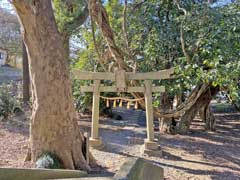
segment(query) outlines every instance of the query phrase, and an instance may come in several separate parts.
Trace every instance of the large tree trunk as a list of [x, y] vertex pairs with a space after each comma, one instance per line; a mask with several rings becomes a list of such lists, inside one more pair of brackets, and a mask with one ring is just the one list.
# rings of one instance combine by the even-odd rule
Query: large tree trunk
[[184, 96], [182, 92], [180, 94], [179, 92], [176, 96], [176, 108], [181, 105], [184, 101]]
[[188, 132], [190, 125], [192, 121], [196, 115], [200, 108], [207, 104], [209, 104], [212, 99], [217, 93], [219, 91], [219, 87], [216, 87], [210, 86], [207, 91], [203, 91], [203, 92], [192, 106], [187, 110], [186, 111], [181, 118], [179, 123], [177, 127], [177, 132], [181, 134], [184, 134]]
[[26, 49], [24, 42], [22, 42], [22, 51], [23, 49], [22, 60], [23, 74], [23, 79], [22, 83], [23, 91], [22, 93], [23, 97], [23, 102], [25, 103], [29, 102], [30, 98], [30, 83], [29, 70], [28, 57]]
[[[165, 118], [163, 117], [158, 119], [160, 120], [159, 124], [159, 129], [161, 133], [171, 133], [172, 118]], [[167, 110], [170, 111], [168, 110], [172, 109], [172, 103], [170, 98], [167, 93], [165, 93], [165, 92], [161, 94], [160, 103], [160, 108], [162, 112], [163, 110], [163, 112]]]
[[205, 121], [205, 126], [206, 130], [213, 131], [215, 131], [215, 118], [212, 111], [211, 110], [210, 106], [210, 102], [209, 102], [205, 104], [200, 108], [199, 113], [200, 117], [203, 121], [204, 123]]
[[69, 76], [68, 64], [67, 64], [63, 41], [58, 31], [53, 12], [51, 1], [47, 0], [36, 0], [32, 1], [26, 0], [12, 0], [24, 30], [24, 41], [26, 45], [29, 59], [31, 80], [32, 80], [33, 102], [32, 115], [30, 131], [30, 144], [31, 160], [36, 161], [43, 152], [51, 152], [58, 156], [61, 160], [65, 168], [72, 169], [80, 168], [83, 169], [90, 169], [82, 153], [82, 144], [83, 138], [79, 130], [77, 122], [77, 116], [74, 109], [71, 88], [71, 84]]

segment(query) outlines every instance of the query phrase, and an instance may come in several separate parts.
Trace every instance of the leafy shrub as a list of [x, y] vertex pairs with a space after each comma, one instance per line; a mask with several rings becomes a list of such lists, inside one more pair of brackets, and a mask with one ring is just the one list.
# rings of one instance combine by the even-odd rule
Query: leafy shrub
[[16, 99], [11, 93], [10, 88], [5, 85], [4, 85], [0, 87], [0, 117], [1, 115], [4, 119], [8, 119], [8, 117], [17, 111], [17, 112], [21, 111], [20, 104]]
[[36, 167], [39, 168], [43, 168], [56, 169], [60, 169], [62, 168], [62, 164], [60, 158], [59, 160], [58, 156], [50, 152], [45, 152], [41, 154], [36, 162]]

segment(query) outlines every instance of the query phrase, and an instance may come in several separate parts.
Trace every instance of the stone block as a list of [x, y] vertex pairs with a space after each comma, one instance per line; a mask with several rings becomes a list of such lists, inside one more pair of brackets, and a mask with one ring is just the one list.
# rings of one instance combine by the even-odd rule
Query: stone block
[[153, 141], [149, 141], [146, 139], [145, 138], [144, 145], [145, 149], [154, 150], [158, 150], [159, 148], [159, 147], [158, 143]]
[[142, 154], [145, 155], [149, 156], [162, 157], [162, 151], [160, 147], [158, 148], [160, 149], [154, 150], [145, 149], [145, 147], [143, 147], [142, 150]]
[[164, 175], [163, 168], [152, 162], [145, 160], [141, 158], [130, 158], [127, 162], [122, 165], [120, 169], [115, 175], [113, 179], [116, 180], [164, 180]]
[[100, 138], [96, 139], [90, 138], [89, 140], [89, 144], [91, 147], [98, 148], [102, 146], [103, 144], [101, 139]]
[[146, 138], [143, 146], [142, 149], [142, 151], [141, 149], [143, 155], [153, 156], [158, 157], [162, 157], [162, 151], [158, 143], [153, 141], [148, 141]]

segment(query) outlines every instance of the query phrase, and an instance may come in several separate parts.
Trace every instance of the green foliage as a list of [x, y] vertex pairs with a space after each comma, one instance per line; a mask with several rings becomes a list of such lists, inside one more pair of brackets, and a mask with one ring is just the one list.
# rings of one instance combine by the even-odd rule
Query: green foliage
[[87, 112], [92, 109], [89, 108], [92, 106], [92, 93], [82, 93], [80, 92], [80, 88], [83, 84], [84, 86], [84, 81], [78, 80], [73, 80], [73, 87], [72, 85], [73, 93], [75, 107], [78, 112]]
[[[222, 8], [212, 8], [205, 4], [195, 4], [190, 1], [181, 1], [179, 6], [186, 9], [187, 15], [184, 22], [185, 16], [173, 1], [160, 1], [150, 0], [139, 7], [134, 9], [129, 17], [130, 31], [129, 36], [132, 40], [131, 47], [141, 53], [145, 60], [139, 63], [139, 71], [156, 71], [174, 66], [177, 79], [170, 81], [162, 81], [158, 83], [167, 85], [167, 91], [174, 95], [179, 91], [184, 91], [191, 88], [199, 82], [211, 83], [215, 86], [220, 85], [221, 87], [228, 88], [233, 97], [237, 98], [238, 84], [240, 75], [239, 56], [240, 41], [239, 24], [240, 20], [239, 11], [239, 1]], [[183, 20], [183, 36], [186, 50], [191, 58], [189, 63], [184, 55], [180, 39], [180, 29]]]
[[81, 16], [85, 13], [84, 10], [86, 4], [84, 0], [73, 0], [69, 1], [65, 0], [55, 0], [53, 1], [54, 7], [55, 17], [58, 25], [59, 31], [62, 32], [71, 34], [71, 32], [75, 31], [76, 26], [75, 21], [76, 18]]
[[240, 41], [240, 29], [239, 25], [240, 19], [239, 13], [240, 7], [239, 1], [237, 2], [222, 8], [213, 9], [211, 8], [204, 8], [197, 11], [203, 12], [202, 15], [198, 15], [201, 19], [196, 20], [189, 18], [187, 26], [189, 26], [192, 34], [197, 38], [196, 42], [198, 43], [198, 51], [193, 56], [191, 63], [185, 65], [180, 62], [180, 71], [184, 72], [183, 75], [191, 80], [191, 82], [194, 78], [196, 82], [200, 81], [210, 83], [214, 86], [218, 85], [228, 90], [231, 95], [235, 99], [239, 98], [237, 94], [239, 90], [240, 68], [239, 55]]
[[18, 102], [14, 96], [12, 96], [10, 89], [6, 85], [2, 85], [0, 89], [0, 116], [1, 116], [5, 119], [6, 119], [15, 112], [21, 110], [19, 102]]
[[36, 162], [36, 167], [39, 168], [58, 169], [59, 169], [63, 168], [62, 163], [58, 156], [56, 154], [49, 152], [45, 152], [43, 153], [39, 156], [39, 157]]
[[[129, 44], [132, 54], [142, 57], [137, 62], [138, 72], [157, 71], [171, 67], [175, 67], [176, 78], [172, 80], [155, 81], [154, 84], [166, 86], [166, 91], [172, 96], [178, 93], [182, 93], [192, 89], [197, 83], [210, 83], [214, 86], [219, 86], [227, 90], [236, 102], [239, 98], [240, 61], [239, 63], [240, 35], [239, 17], [240, 6], [238, 1], [227, 6], [218, 8], [212, 8], [206, 3], [195, 3], [189, 0], [184, 1], [180, 1], [179, 6], [187, 11], [186, 17], [182, 10], [178, 8], [176, 1], [158, 0], [151, 0], [145, 1], [136, 0], [132, 1], [128, 1], [127, 18], [127, 29]], [[82, 36], [84, 45], [75, 64], [76, 68], [94, 71], [103, 71], [98, 64], [91, 33], [91, 27], [89, 23], [80, 31]], [[109, 20], [116, 37], [116, 43], [122, 50], [126, 50], [122, 32], [123, 10], [123, 6], [122, 1], [115, 0], [113, 1], [106, 1], [104, 4], [109, 15]], [[99, 30], [95, 28], [95, 34], [100, 50], [103, 55], [106, 48], [106, 44]], [[182, 23], [184, 45], [186, 51], [190, 57], [188, 61], [183, 52], [181, 44], [181, 25]], [[159, 106], [158, 98], [160, 94], [156, 94], [154, 105]], [[125, 56], [125, 62], [130, 66], [132, 60]]]
[[113, 32], [117, 32], [116, 37], [115, 35], [115, 39], [120, 45], [122, 42], [122, 30], [123, 14], [123, 4], [118, 0], [108, 0], [105, 7], [109, 17], [109, 21], [111, 28], [115, 31]]

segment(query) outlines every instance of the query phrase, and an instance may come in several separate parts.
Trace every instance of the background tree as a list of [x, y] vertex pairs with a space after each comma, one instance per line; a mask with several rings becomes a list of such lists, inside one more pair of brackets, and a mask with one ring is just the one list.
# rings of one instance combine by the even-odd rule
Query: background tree
[[70, 39], [77, 33], [80, 26], [84, 23], [88, 16], [88, 6], [87, 1], [83, 0], [53, 0], [54, 7], [54, 11], [59, 30], [64, 42], [64, 46], [66, 53], [66, 54], [70, 55]]
[[22, 72], [23, 72], [22, 75], [23, 83], [22, 81], [22, 86], [23, 101], [25, 104], [29, 102], [30, 98], [30, 79], [29, 70], [28, 57], [25, 44], [24, 43], [23, 41], [22, 44]]
[[21, 39], [20, 26], [18, 21], [16, 15], [15, 15], [11, 13], [6, 9], [2, 8], [0, 8], [0, 49], [6, 52], [6, 62], [9, 62], [9, 57], [12, 56], [20, 55], [22, 51], [21, 46]]

